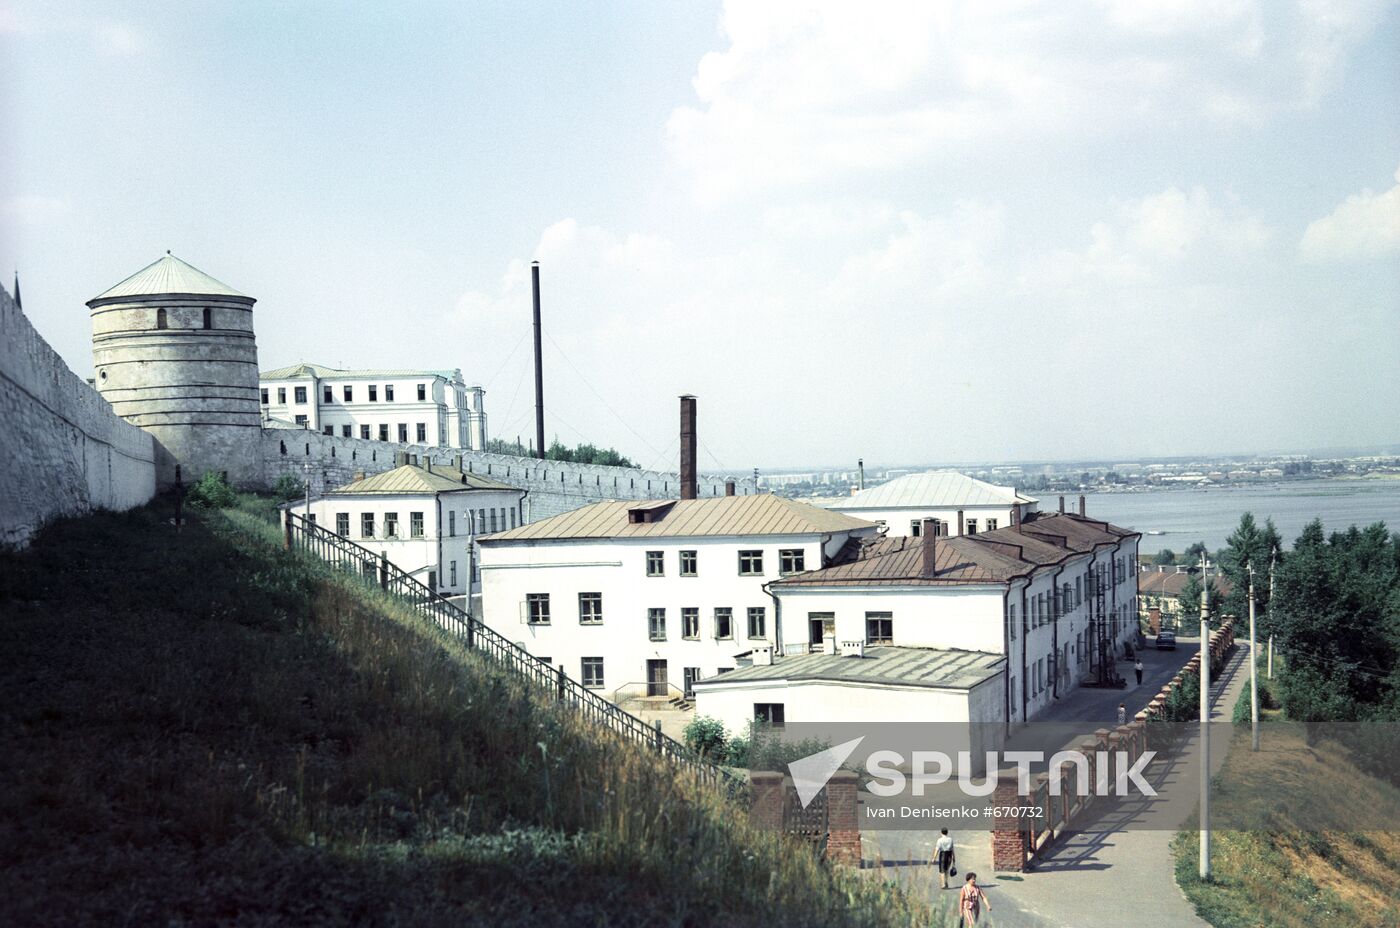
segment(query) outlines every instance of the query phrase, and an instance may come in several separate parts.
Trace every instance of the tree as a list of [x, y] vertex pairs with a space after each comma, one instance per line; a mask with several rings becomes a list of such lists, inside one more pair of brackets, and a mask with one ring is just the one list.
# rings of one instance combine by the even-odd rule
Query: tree
[[1251, 512], [1245, 512], [1241, 517], [1239, 525], [1227, 540], [1227, 545], [1220, 553], [1218, 561], [1224, 574], [1229, 578], [1233, 586], [1223, 608], [1229, 613], [1244, 618], [1248, 612], [1249, 566], [1254, 565], [1257, 614], [1262, 615], [1267, 606], [1268, 594], [1267, 572], [1271, 557], [1281, 546], [1281, 538], [1270, 517], [1262, 529], [1258, 527]]
[[1170, 548], [1159, 551], [1153, 558], [1151, 563], [1154, 565], [1166, 566], [1172, 565], [1176, 562], [1177, 556]]
[[1188, 546], [1179, 558], [1178, 562], [1184, 565], [1193, 566], [1199, 565], [1202, 555], [1208, 555], [1208, 550], [1203, 541], [1198, 541]]
[[[1199, 623], [1202, 580], [1200, 573], [1194, 571], [1189, 577], [1177, 599], [1181, 607], [1181, 620], [1183, 624]], [[1207, 598], [1212, 628], [1220, 623], [1219, 592], [1213, 579], [1208, 579]]]

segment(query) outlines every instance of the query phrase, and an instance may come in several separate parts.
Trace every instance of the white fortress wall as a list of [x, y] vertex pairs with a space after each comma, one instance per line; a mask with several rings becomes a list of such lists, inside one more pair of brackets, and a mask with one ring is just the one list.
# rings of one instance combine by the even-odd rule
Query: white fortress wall
[[[271, 487], [282, 474], [292, 474], [300, 480], [310, 476], [313, 495], [350, 482], [358, 470], [368, 475], [394, 468], [395, 452], [406, 452], [449, 468], [461, 457], [464, 470], [530, 491], [526, 499], [526, 520], [533, 521], [607, 499], [661, 499], [679, 497], [679, 476], [675, 473], [631, 468], [552, 461], [482, 452], [330, 436], [308, 430], [267, 428], [262, 431], [261, 454], [265, 487]], [[734, 479], [738, 496], [757, 493], [752, 477], [742, 478], [701, 474], [698, 483], [698, 497], [724, 496], [726, 480]]]
[[5, 425], [6, 441], [0, 444], [0, 544], [25, 545], [37, 529], [50, 519], [86, 513], [96, 509], [125, 510], [149, 501], [156, 491], [156, 442], [151, 435], [119, 418], [92, 387], [75, 375], [35, 329], [9, 295], [0, 290], [0, 419]]

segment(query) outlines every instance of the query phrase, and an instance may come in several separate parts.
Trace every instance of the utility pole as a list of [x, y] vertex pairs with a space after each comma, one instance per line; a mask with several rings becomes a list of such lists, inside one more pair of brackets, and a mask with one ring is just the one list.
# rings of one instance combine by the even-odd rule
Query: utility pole
[[1250, 629], [1250, 673], [1252, 750], [1256, 752], [1260, 750], [1259, 717], [1259, 706], [1257, 682], [1257, 658], [1256, 611], [1253, 563], [1247, 563], [1249, 579], [1248, 598]]
[[542, 365], [540, 276], [538, 260], [531, 263], [533, 294], [533, 321], [535, 377], [536, 417], [536, 456], [540, 459], [545, 459]]
[[1199, 877], [1203, 880], [1209, 880], [1211, 876], [1210, 853], [1211, 849], [1209, 821], [1210, 781], [1209, 717], [1210, 711], [1210, 668], [1208, 580], [1206, 573], [1206, 558], [1203, 553], [1201, 560], [1203, 582], [1202, 586], [1200, 608], [1200, 685], [1199, 732], [1201, 768], [1200, 775], [1200, 822]]
[[[1272, 629], [1274, 615], [1274, 569], [1277, 551], [1277, 546], [1271, 554], [1269, 573], [1269, 603], [1268, 610]], [[1274, 647], [1273, 634], [1271, 630], [1268, 642], [1267, 671], [1267, 677], [1272, 680]]]

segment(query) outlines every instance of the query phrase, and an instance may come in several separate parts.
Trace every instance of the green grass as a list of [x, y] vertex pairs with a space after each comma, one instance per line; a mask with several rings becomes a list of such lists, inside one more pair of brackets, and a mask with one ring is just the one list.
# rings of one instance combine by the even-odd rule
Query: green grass
[[306, 559], [281, 553], [265, 501], [245, 500], [242, 510], [198, 514], [177, 535], [166, 505], [52, 524], [25, 552], [0, 554], [0, 630], [7, 645], [0, 681], [0, 923], [45, 925], [186, 923], [293, 924], [928, 925], [931, 915], [886, 882], [822, 863], [810, 848], [749, 828], [746, 811], [639, 748], [600, 733], [402, 608]]

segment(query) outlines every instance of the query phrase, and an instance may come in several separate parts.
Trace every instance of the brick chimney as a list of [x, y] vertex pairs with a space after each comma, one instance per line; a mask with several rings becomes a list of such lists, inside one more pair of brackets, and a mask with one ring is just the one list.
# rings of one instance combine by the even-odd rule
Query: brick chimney
[[731, 479], [725, 481], [725, 496], [731, 497], [736, 495], [736, 482]]
[[354, 472], [352, 483], [353, 482], [359, 482], [364, 480], [366, 476], [364, 470], [358, 470]]
[[1081, 516], [1086, 516], [1086, 500], [1084, 494], [1080, 494], [1078, 502], [1079, 502], [1078, 514]]
[[924, 518], [921, 524], [921, 565], [920, 576], [930, 579], [936, 575], [936, 558], [938, 544], [934, 518]]
[[1011, 526], [1013, 531], [1020, 532], [1022, 524], [1022, 517], [1019, 505], [1013, 505], [1011, 509]]
[[965, 533], [965, 524], [964, 511], [960, 509], [957, 512], [957, 535], [962, 537]]
[[1059, 497], [1059, 513], [1064, 515], [1065, 511], [1065, 498], [1062, 494]]
[[680, 498], [684, 500], [692, 500], [697, 498], [696, 414], [696, 398], [691, 395], [682, 395], [680, 399]]

